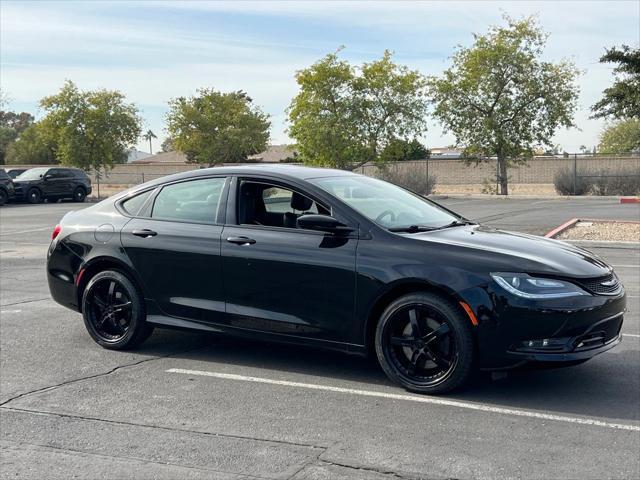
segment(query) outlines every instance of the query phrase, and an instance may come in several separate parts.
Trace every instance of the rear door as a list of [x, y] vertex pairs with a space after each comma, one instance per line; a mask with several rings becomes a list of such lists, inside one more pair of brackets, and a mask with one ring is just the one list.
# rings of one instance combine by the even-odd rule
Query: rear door
[[47, 171], [42, 182], [44, 194], [48, 197], [60, 197], [69, 196], [69, 192], [71, 180], [71, 174], [68, 169], [58, 168], [54, 168]]
[[[220, 252], [226, 196], [227, 177], [208, 177], [187, 180], [165, 185], [156, 193], [124, 228], [121, 233], [122, 244], [129, 258], [139, 273], [151, 302], [155, 302], [161, 311], [167, 315], [209, 323], [221, 322], [224, 317], [224, 299]], [[125, 211], [128, 206], [124, 202], [121, 206]]]

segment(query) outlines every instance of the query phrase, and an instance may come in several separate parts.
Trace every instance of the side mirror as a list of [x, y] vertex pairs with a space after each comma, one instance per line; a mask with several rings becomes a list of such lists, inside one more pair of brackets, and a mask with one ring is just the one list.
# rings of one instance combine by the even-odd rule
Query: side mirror
[[355, 230], [354, 229], [340, 222], [336, 219], [328, 215], [310, 214], [306, 214], [297, 218], [297, 224], [298, 228], [319, 231], [337, 234], [347, 234]]
[[53, 176], [49, 174], [45, 174], [47, 175], [43, 175], [45, 176], [43, 177], [45, 181], [50, 180], [52, 177], [53, 179]]

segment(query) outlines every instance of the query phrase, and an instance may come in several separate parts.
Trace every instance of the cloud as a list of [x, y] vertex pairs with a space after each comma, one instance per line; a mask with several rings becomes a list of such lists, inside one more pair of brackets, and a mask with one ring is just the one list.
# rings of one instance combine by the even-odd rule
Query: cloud
[[[603, 121], [588, 119], [589, 108], [612, 81], [611, 67], [597, 63], [605, 47], [622, 43], [637, 44], [639, 35], [640, 2], [477, 2], [155, 2], [2, 2], [0, 20], [0, 83], [18, 105], [36, 106], [38, 99], [57, 90], [68, 77], [82, 88], [104, 87], [122, 90], [130, 100], [141, 106], [149, 125], [158, 133], [163, 129], [163, 116], [168, 98], [192, 94], [198, 87], [213, 87], [224, 91], [244, 89], [272, 116], [274, 141], [286, 141], [284, 110], [297, 89], [293, 74], [344, 43], [347, 47], [342, 54], [355, 64], [378, 57], [386, 47], [395, 51], [396, 60], [428, 74], [438, 74], [447, 66], [455, 45], [472, 43], [472, 32], [485, 32], [489, 25], [500, 23], [503, 12], [515, 17], [539, 13], [541, 23], [550, 35], [545, 57], [552, 60], [569, 57], [582, 69], [580, 107], [576, 120], [581, 129], [558, 133], [555, 140], [569, 149], [596, 143]], [[431, 146], [453, 142], [435, 126], [426, 136]]]

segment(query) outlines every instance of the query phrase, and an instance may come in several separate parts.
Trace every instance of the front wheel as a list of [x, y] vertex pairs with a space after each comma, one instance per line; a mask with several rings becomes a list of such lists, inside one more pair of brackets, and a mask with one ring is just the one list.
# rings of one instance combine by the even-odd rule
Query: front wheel
[[416, 293], [403, 296], [391, 303], [384, 311], [377, 326], [375, 341], [376, 354], [383, 369], [390, 379], [412, 392], [431, 394], [441, 394], [462, 386], [469, 378], [473, 370], [475, 353], [473, 336], [469, 322], [452, 302], [438, 295], [427, 293]]
[[8, 193], [3, 189], [5, 188], [0, 188], [0, 206], [3, 205], [8, 202]]
[[43, 201], [43, 197], [39, 189], [35, 188], [33, 188], [28, 191], [27, 195], [27, 199], [29, 203], [33, 204], [37, 204], [42, 202]]
[[146, 322], [146, 317], [143, 298], [138, 289], [129, 278], [117, 271], [110, 270], [99, 273], [90, 279], [85, 289], [82, 300], [84, 321], [87, 330], [96, 343], [107, 349], [121, 350], [134, 347], [145, 341], [153, 331], [153, 327]]

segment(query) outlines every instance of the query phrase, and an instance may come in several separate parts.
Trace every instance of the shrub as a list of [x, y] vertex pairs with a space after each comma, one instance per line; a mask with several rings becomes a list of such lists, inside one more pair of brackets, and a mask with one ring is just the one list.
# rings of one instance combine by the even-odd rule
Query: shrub
[[578, 177], [575, 181], [575, 187], [574, 184], [574, 174], [573, 169], [565, 168], [556, 173], [554, 177], [554, 184], [556, 192], [561, 195], [585, 195], [591, 192], [592, 183], [590, 178]]
[[[640, 173], [635, 170], [612, 172], [605, 170], [591, 173], [593, 176], [584, 177], [579, 175], [576, 180], [575, 187], [575, 195], [585, 195], [589, 194], [602, 196], [607, 195], [636, 195], [640, 194]], [[568, 168], [560, 171], [554, 176], [554, 185], [557, 192], [562, 195], [574, 195], [574, 173], [572, 169]]]
[[423, 174], [418, 174], [407, 169], [405, 170], [381, 169], [377, 176], [382, 179], [422, 195], [429, 195], [434, 191], [437, 178], [433, 175], [427, 176]]

